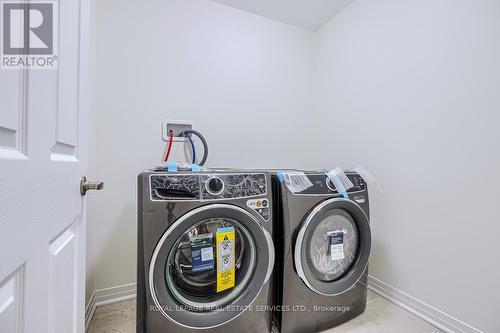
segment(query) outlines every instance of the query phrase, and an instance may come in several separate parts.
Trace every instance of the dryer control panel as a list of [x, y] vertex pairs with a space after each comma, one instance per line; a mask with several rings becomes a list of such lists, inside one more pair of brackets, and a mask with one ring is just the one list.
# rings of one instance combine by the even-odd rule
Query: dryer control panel
[[172, 201], [203, 200], [234, 199], [255, 197], [267, 194], [267, 183], [266, 174], [262, 173], [187, 173], [185, 174], [169, 173], [150, 174], [150, 198], [154, 201]]
[[[333, 183], [325, 173], [312, 174], [306, 173], [306, 175], [313, 185], [305, 190], [300, 192], [296, 192], [295, 194], [327, 194], [338, 193]], [[348, 190], [348, 193], [362, 191], [366, 189], [366, 185], [363, 179], [356, 173], [346, 173], [346, 175], [353, 184], [354, 186]]]

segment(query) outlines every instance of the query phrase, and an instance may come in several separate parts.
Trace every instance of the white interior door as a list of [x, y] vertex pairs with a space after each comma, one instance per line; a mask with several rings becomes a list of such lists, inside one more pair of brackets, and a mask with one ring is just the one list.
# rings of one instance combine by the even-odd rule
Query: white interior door
[[79, 191], [80, 177], [85, 174], [86, 166], [87, 69], [89, 2], [85, 0], [60, 0], [58, 5], [59, 69], [0, 70], [0, 332], [10, 333], [31, 332], [64, 333], [84, 331], [85, 231], [85, 202]]

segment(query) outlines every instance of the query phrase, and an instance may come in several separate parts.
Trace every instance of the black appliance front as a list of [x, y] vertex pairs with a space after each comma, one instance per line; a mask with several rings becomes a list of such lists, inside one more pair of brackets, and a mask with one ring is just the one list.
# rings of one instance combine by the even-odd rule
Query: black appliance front
[[[137, 333], [158, 333], [166, 331], [173, 333], [200, 332], [215, 333], [238, 330], [242, 332], [268, 331], [271, 325], [270, 312], [247, 311], [249, 305], [261, 308], [268, 308], [270, 303], [270, 278], [274, 262], [274, 248], [272, 237], [271, 197], [267, 190], [268, 176], [263, 173], [219, 173], [205, 172], [184, 174], [172, 173], [142, 172], [138, 178], [138, 231], [137, 286]], [[225, 231], [235, 240], [229, 243], [232, 255], [231, 282], [224, 287], [218, 274], [223, 271], [219, 266], [224, 263], [217, 251], [223, 251], [219, 238]], [[211, 267], [206, 266], [211, 260]]]
[[[368, 214], [368, 196], [364, 182], [358, 174], [347, 174], [356, 187], [349, 191], [349, 199], [343, 199], [325, 174], [306, 174], [313, 185], [302, 192], [291, 194], [274, 174], [272, 181], [274, 208], [273, 213], [275, 224], [276, 269], [274, 279], [274, 297], [273, 325], [283, 333], [314, 332], [332, 327], [346, 321], [362, 312], [366, 305], [366, 290], [367, 268], [371, 244], [371, 235]], [[302, 215], [297, 210], [303, 209]]]
[[[180, 326], [197, 329], [213, 328], [225, 324], [240, 315], [250, 305], [260, 292], [262, 287], [269, 277], [269, 267], [273, 258], [273, 246], [270, 237], [255, 218], [242, 208], [226, 204], [210, 204], [198, 208], [179, 218], [167, 231], [160, 240], [153, 254], [150, 265], [149, 276], [150, 291], [157, 309], [167, 318]], [[193, 268], [191, 240], [196, 236], [216, 235], [216, 231], [226, 228], [235, 229], [235, 282], [233, 287], [221, 292], [217, 290], [217, 270], [211, 269], [198, 271]], [[219, 250], [214, 248], [213, 253]]]

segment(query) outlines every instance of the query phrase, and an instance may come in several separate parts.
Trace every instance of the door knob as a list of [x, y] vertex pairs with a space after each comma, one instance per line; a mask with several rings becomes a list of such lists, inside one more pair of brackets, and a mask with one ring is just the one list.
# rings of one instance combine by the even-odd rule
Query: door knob
[[80, 185], [80, 192], [82, 196], [84, 196], [88, 190], [102, 190], [104, 186], [104, 183], [102, 182], [88, 182], [86, 176], [82, 176], [81, 178]]

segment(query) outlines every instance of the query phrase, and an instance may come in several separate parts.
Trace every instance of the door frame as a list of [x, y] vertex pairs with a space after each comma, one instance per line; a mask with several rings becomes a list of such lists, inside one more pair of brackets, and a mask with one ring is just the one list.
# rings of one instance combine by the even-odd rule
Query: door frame
[[[80, 173], [82, 176], [87, 175], [88, 171], [90, 115], [91, 86], [90, 53], [91, 23], [91, 0], [80, 0], [80, 21], [79, 28], [80, 46], [79, 44], [78, 93], [79, 122], [80, 124], [79, 138]], [[86, 196], [82, 196], [82, 202], [80, 228], [80, 240], [78, 250], [80, 263], [77, 272], [77, 312], [76, 325], [78, 333], [85, 333], [87, 329], [86, 314], [87, 305], [86, 300], [87, 262], [87, 200]]]

